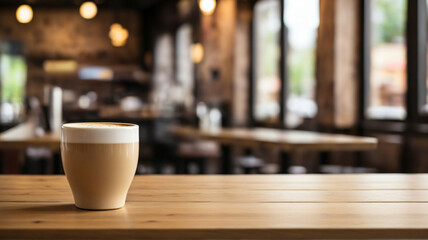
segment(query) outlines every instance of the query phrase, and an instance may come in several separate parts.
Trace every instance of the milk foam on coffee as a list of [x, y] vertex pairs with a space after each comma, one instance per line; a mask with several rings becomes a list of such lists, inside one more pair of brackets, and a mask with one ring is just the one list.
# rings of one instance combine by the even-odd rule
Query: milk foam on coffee
[[137, 125], [122, 123], [113, 123], [104, 122], [100, 123], [72, 123], [64, 124], [62, 128], [62, 139], [64, 142], [64, 136], [67, 135], [67, 142], [72, 143], [130, 143], [139, 141], [138, 131], [135, 130], [139, 128]]

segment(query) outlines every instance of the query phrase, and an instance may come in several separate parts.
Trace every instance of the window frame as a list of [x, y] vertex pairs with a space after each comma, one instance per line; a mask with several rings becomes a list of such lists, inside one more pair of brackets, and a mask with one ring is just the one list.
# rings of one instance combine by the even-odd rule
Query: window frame
[[[202, 14], [199, 10], [199, 6], [192, 6], [193, 10], [184, 18], [178, 18], [170, 31], [173, 37], [174, 48], [173, 55], [174, 59], [173, 63], [174, 67], [174, 74], [173, 81], [178, 83], [177, 72], [178, 71], [177, 56], [178, 52], [176, 44], [177, 44], [177, 35], [179, 30], [182, 26], [189, 25], [191, 28], [191, 39], [192, 44], [197, 43], [201, 43], [201, 25], [200, 21]], [[192, 91], [193, 97], [193, 101], [191, 109], [189, 114], [193, 115], [192, 122], [197, 122], [198, 118], [196, 115], [196, 107], [200, 99], [198, 88], [199, 88], [199, 82], [198, 84], [199, 77], [198, 73], [199, 63], [195, 63], [192, 59], [193, 69], [192, 75], [193, 81], [193, 87]], [[196, 11], [193, 9], [197, 9]]]
[[406, 58], [406, 79], [407, 87], [405, 99], [406, 118], [402, 120], [398, 119], [371, 119], [366, 117], [366, 111], [369, 105], [370, 85], [370, 62], [371, 64], [370, 53], [371, 46], [370, 37], [371, 35], [370, 30], [371, 26], [370, 19], [370, 0], [361, 0], [361, 55], [360, 70], [361, 74], [359, 114], [360, 129], [362, 132], [367, 131], [371, 131], [391, 133], [400, 133], [412, 130], [422, 129], [418, 126], [421, 123], [428, 123], [428, 112], [423, 114], [422, 109], [427, 90], [426, 81], [426, 45], [427, 25], [426, 21], [427, 11], [425, 0], [407, 0], [406, 28], [405, 32]]
[[[369, 102], [370, 66], [370, 16], [370, 0], [362, 0], [360, 4], [361, 28], [360, 70], [361, 76], [359, 95], [359, 126], [360, 132], [371, 131], [390, 133], [399, 133], [406, 132], [410, 129], [420, 133], [428, 133], [428, 112], [423, 112], [422, 108], [425, 104], [425, 100], [427, 92], [426, 80], [427, 70], [427, 35], [428, 23], [427, 5], [426, 0], [407, 0], [407, 12], [405, 38], [406, 36], [406, 79], [407, 87], [405, 101], [406, 116], [404, 120], [396, 119], [370, 119], [366, 117], [366, 111]], [[280, 41], [279, 74], [281, 82], [281, 86], [279, 100], [280, 111], [278, 121], [274, 126], [268, 126], [261, 122], [255, 120], [254, 115], [255, 93], [255, 84], [256, 78], [254, 70], [255, 68], [255, 35], [254, 18], [251, 21], [251, 34], [250, 38], [251, 50], [250, 55], [251, 59], [249, 107], [249, 126], [281, 128], [286, 128], [285, 120], [286, 118], [286, 103], [288, 87], [287, 70], [287, 34], [285, 24], [283, 20], [284, 16], [284, 0], [278, 0], [280, 5]], [[256, 3], [263, 0], [253, 0], [252, 5], [253, 12]]]
[[426, 0], [413, 0], [409, 7], [413, 13], [409, 18], [407, 27], [408, 35], [411, 39], [408, 46], [408, 64], [411, 69], [408, 73], [409, 78], [414, 78], [412, 92], [413, 98], [408, 100], [412, 103], [408, 107], [409, 109], [413, 109], [412, 122], [416, 122], [419, 124], [424, 123], [428, 123], [428, 111], [423, 111], [423, 106], [428, 105], [427, 96], [427, 54], [427, 33], [428, 29], [427, 8], [427, 4]]
[[384, 134], [401, 137], [401, 144], [400, 169], [404, 172], [414, 172], [414, 159], [410, 157], [414, 151], [412, 140], [416, 137], [428, 136], [428, 112], [423, 112], [422, 107], [426, 104], [427, 90], [427, 39], [428, 23], [427, 4], [426, 0], [407, 0], [406, 39], [406, 54], [407, 64], [406, 74], [407, 78], [406, 105], [406, 119], [397, 121], [387, 120], [371, 120], [365, 118], [365, 110], [367, 106], [368, 94], [368, 90], [367, 85], [369, 80], [367, 68], [371, 66], [367, 60], [369, 51], [369, 31], [370, 27], [369, 22], [369, 18], [364, 17], [369, 13], [370, 0], [362, 0], [361, 4], [361, 60], [360, 64], [362, 76], [360, 88], [360, 100], [359, 113], [360, 119], [359, 134]]
[[[280, 54], [278, 64], [279, 64], [278, 73], [280, 80], [281, 85], [279, 93], [279, 116], [275, 123], [271, 124], [261, 121], [256, 120], [254, 115], [255, 113], [254, 109], [256, 100], [256, 88], [255, 88], [257, 79], [256, 72], [256, 46], [257, 42], [255, 37], [256, 31], [254, 15], [251, 19], [250, 40], [250, 77], [249, 92], [250, 90], [249, 99], [249, 127], [262, 127], [283, 129], [285, 126], [284, 120], [285, 118], [285, 104], [284, 100], [286, 99], [286, 85], [287, 81], [286, 76], [286, 68], [284, 64], [286, 63], [286, 47], [287, 47], [285, 35], [285, 25], [282, 19], [284, 18], [284, 0], [275, 0], [279, 2], [280, 10], [280, 17], [279, 44]], [[253, 0], [251, 7], [253, 14], [257, 3], [264, 0]]]
[[[406, 83], [407, 87], [406, 91], [405, 102], [406, 117], [403, 119], [392, 119], [388, 118], [384, 119], [374, 119], [368, 118], [366, 112], [370, 104], [370, 93], [371, 53], [371, 0], [361, 0], [361, 44], [362, 42], [361, 51], [361, 77], [362, 77], [360, 89], [362, 92], [360, 95], [360, 108], [359, 112], [361, 125], [364, 127], [379, 129], [390, 131], [394, 129], [402, 123], [405, 122], [409, 115], [409, 112], [407, 108], [407, 99], [409, 87], [408, 64], [406, 64]], [[408, 51], [408, 36], [407, 31], [404, 32], [405, 38], [406, 56]], [[409, 0], [407, 0], [406, 27], [408, 22], [409, 10]], [[408, 63], [408, 57], [406, 57], [406, 63]], [[403, 128], [403, 126], [398, 128]]]
[[[179, 68], [178, 63], [179, 61], [177, 57], [178, 55], [178, 49], [177, 42], [179, 30], [183, 27], [187, 25], [190, 27], [191, 31], [191, 44], [195, 43], [195, 21], [196, 20], [192, 19], [190, 20], [184, 21], [176, 26], [176, 29], [174, 29], [174, 82], [178, 83], [178, 74]], [[198, 78], [197, 71], [198, 63], [193, 62], [192, 58], [191, 60], [192, 68], [192, 84], [193, 103], [191, 105], [190, 109], [192, 110], [187, 109], [185, 110], [192, 114], [196, 112], [196, 106], [198, 102], [197, 95], [198, 91], [197, 90], [197, 76]], [[190, 47], [190, 52], [191, 50], [192, 45]]]
[[[278, 64], [279, 64], [278, 73], [280, 79], [281, 85], [279, 93], [279, 116], [277, 121], [273, 124], [268, 124], [264, 122], [256, 120], [254, 116], [255, 112], [254, 111], [256, 96], [255, 97], [256, 75], [255, 71], [256, 67], [255, 52], [257, 42], [255, 39], [255, 31], [254, 14], [251, 19], [250, 42], [251, 47], [250, 54], [250, 77], [249, 92], [250, 90], [249, 99], [249, 123], [250, 127], [265, 127], [283, 129], [287, 129], [286, 118], [287, 120], [287, 110], [286, 106], [288, 99], [289, 84], [288, 73], [289, 73], [287, 57], [289, 49], [288, 48], [288, 32], [284, 21], [285, 17], [285, 5], [284, 0], [276, 0], [279, 2], [280, 10], [279, 48], [280, 50]], [[257, 3], [264, 0], [253, 0], [251, 8], [253, 12]], [[315, 116], [309, 119], [316, 119], [317, 114]]]

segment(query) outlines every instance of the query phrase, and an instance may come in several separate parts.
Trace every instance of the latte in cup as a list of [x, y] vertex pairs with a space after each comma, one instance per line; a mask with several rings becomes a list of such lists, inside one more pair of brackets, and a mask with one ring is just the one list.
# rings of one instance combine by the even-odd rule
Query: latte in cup
[[96, 123], [70, 123], [62, 125], [61, 142], [61, 149], [62, 161], [65, 173], [73, 194], [76, 206], [83, 209], [100, 210], [116, 209], [124, 206], [129, 188], [135, 174], [138, 161], [139, 151], [139, 129], [138, 125], [123, 123], [110, 123], [98, 122]]

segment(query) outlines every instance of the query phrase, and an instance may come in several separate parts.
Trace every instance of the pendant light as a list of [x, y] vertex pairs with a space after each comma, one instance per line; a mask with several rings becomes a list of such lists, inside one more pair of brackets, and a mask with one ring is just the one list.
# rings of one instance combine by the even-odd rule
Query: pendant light
[[211, 15], [214, 11], [216, 7], [216, 0], [199, 0], [199, 5], [200, 9], [204, 15]]
[[97, 13], [97, 7], [95, 3], [90, 1], [89, 1], [82, 3], [80, 7], [79, 12], [82, 17], [86, 19], [91, 19], [95, 17]]
[[33, 18], [33, 11], [31, 7], [32, 6], [26, 5], [28, 4], [23, 4], [18, 7], [16, 11], [16, 18], [18, 22], [23, 23], [29, 23]]

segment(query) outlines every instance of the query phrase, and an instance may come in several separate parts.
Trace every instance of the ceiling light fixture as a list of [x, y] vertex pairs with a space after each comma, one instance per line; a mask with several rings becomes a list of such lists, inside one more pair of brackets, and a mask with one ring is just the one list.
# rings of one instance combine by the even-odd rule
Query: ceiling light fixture
[[28, 23], [32, 20], [33, 16], [33, 12], [32, 8], [28, 5], [24, 4], [19, 6], [16, 11], [16, 18], [18, 22], [23, 23]]
[[199, 5], [200, 9], [204, 15], [211, 15], [214, 11], [216, 7], [216, 0], [199, 0]]
[[204, 57], [204, 49], [202, 44], [200, 43], [196, 43], [192, 45], [191, 50], [191, 54], [193, 62], [198, 64], [198, 63], [202, 62], [202, 61]]
[[110, 28], [109, 36], [111, 40], [113, 46], [118, 47], [124, 46], [129, 36], [129, 33], [127, 29], [123, 28], [121, 24], [117, 23], [113, 23]]
[[83, 3], [82, 3], [79, 10], [81, 16], [86, 19], [91, 19], [95, 17], [97, 13], [97, 7], [95, 3], [93, 2], [88, 1]]

